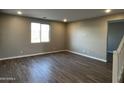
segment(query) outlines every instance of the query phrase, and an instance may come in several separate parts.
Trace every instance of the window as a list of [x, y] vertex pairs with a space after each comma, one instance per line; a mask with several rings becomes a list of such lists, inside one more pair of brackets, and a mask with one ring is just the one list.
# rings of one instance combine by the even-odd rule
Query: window
[[50, 41], [49, 36], [50, 30], [50, 26], [47, 24], [33, 23], [31, 23], [31, 43], [36, 43], [45, 42], [49, 42]]
[[49, 42], [49, 25], [47, 24], [41, 24], [41, 42]]
[[31, 23], [31, 43], [40, 43], [40, 24], [38, 23]]

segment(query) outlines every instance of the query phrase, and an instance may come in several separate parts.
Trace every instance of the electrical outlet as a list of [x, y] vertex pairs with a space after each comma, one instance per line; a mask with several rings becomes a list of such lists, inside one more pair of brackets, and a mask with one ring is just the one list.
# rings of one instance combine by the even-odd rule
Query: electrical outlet
[[23, 51], [21, 49], [20, 53], [23, 54]]
[[87, 50], [85, 50], [85, 53], [87, 53]]
[[89, 54], [89, 51], [87, 51], [87, 54]]
[[86, 50], [86, 54], [88, 54], [88, 50]]
[[87, 51], [83, 50], [82, 52], [85, 53]]

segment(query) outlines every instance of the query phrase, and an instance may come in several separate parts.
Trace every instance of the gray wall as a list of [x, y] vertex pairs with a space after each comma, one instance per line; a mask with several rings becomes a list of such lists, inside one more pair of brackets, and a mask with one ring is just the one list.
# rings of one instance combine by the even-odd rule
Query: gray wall
[[[46, 21], [38, 19], [24, 17], [18, 16], [9, 15], [5, 14], [0, 14], [0, 58], [16, 56], [31, 54], [46, 52], [53, 51], [61, 50], [65, 49], [65, 24], [60, 22], [50, 21]], [[32, 22], [36, 22], [49, 23], [51, 26], [51, 37], [50, 43], [43, 43], [31, 44], [31, 34], [30, 23]], [[23, 53], [20, 52], [23, 51]]]
[[[67, 25], [63, 23], [59, 22], [51, 21], [46, 21], [38, 19], [31, 18], [25, 17], [8, 15], [4, 14], [0, 14], [0, 58], [16, 56], [22, 55], [39, 53], [67, 49], [72, 51], [77, 52], [102, 59], [105, 60], [106, 60], [107, 42], [107, 34], [108, 26], [107, 22], [113, 20], [115, 20], [124, 19], [124, 14], [111, 15], [109, 16], [95, 18], [83, 20], [75, 22], [68, 23]], [[51, 26], [51, 39], [50, 43], [31, 44], [31, 38], [30, 24], [33, 20], [33, 22], [38, 22], [49, 23]], [[25, 53], [20, 53], [22, 51]]]
[[72, 51], [77, 52], [79, 53], [88, 55], [94, 57], [104, 60], [106, 60], [107, 44], [107, 34], [108, 26], [107, 28], [108, 21], [115, 20], [117, 20], [124, 19], [124, 14], [115, 14], [117, 15], [112, 15], [101, 17], [89, 19], [77, 21], [75, 22], [69, 23], [67, 27], [67, 35], [68, 39], [66, 40], [68, 40], [67, 44], [68, 44], [67, 48]]
[[124, 34], [124, 21], [120, 22], [112, 22], [111, 24], [111, 21], [108, 25], [108, 44], [107, 51], [112, 53], [114, 50], [118, 50], [117, 49]]

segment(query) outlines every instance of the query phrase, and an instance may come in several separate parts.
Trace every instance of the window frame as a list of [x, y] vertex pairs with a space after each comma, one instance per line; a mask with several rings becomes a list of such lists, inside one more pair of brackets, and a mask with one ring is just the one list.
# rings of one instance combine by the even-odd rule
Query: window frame
[[[31, 41], [32, 39], [31, 35], [32, 36], [30, 33], [30, 40], [31, 44], [35, 44], [46, 43], [50, 43], [51, 41], [51, 25], [48, 23], [36, 22], [31, 22], [30, 24], [30, 28], [31, 30], [30, 31], [32, 30], [31, 27], [31, 23], [36, 23], [40, 24], [40, 35], [39, 33], [40, 37], [40, 42], [36, 42], [36, 43]], [[41, 39], [41, 35], [42, 31], [41, 30], [41, 25], [44, 24], [49, 25], [49, 41], [47, 42], [43, 42]], [[32, 33], [33, 32], [31, 32], [31, 33]]]
[[[47, 42], [42, 42], [42, 38], [41, 40], [40, 38], [41, 42], [39, 43], [49, 43], [51, 40], [50, 36], [51, 32], [50, 28], [51, 30], [50, 24], [46, 23], [40, 23], [40, 28], [43, 27], [41, 25], [44, 24], [49, 25], [49, 41]], [[40, 31], [40, 37], [41, 39], [41, 32], [43, 31]]]

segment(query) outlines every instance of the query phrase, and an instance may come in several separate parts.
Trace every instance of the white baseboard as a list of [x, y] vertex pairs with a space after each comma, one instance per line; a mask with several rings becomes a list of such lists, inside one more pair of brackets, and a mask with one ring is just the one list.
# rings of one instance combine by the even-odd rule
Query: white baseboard
[[102, 59], [91, 56], [84, 54], [72, 51], [68, 50], [65, 50], [71, 53], [76, 54], [82, 56], [83, 56], [97, 60], [104, 62], [107, 62], [107, 60]]
[[0, 60], [14, 59], [19, 58], [28, 57], [32, 56], [41, 55], [53, 53], [62, 52], [64, 51], [71, 52], [71, 53], [83, 56], [94, 59], [104, 62], [108, 62], [106, 60], [98, 58], [84, 54], [72, 51], [68, 50], [60, 50], [56, 51], [46, 52], [41, 53], [31, 54], [26, 55], [16, 56], [4, 58], [0, 58]]
[[60, 50], [56, 51], [46, 52], [41, 53], [31, 54], [18, 56], [8, 57], [4, 58], [0, 58], [0, 60], [15, 59], [18, 58], [28, 57], [32, 56], [41, 55], [47, 54], [60, 52], [64, 51], [66, 50]]

